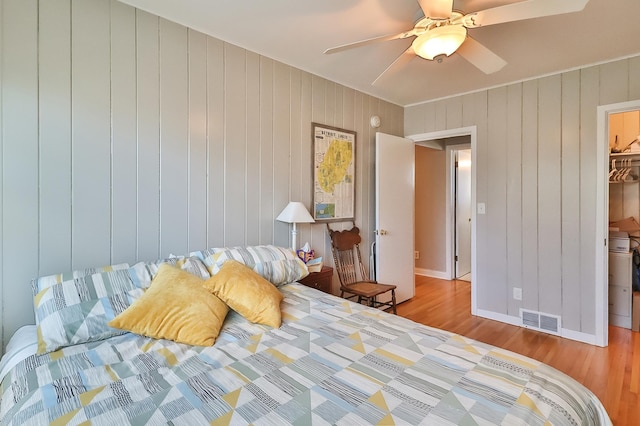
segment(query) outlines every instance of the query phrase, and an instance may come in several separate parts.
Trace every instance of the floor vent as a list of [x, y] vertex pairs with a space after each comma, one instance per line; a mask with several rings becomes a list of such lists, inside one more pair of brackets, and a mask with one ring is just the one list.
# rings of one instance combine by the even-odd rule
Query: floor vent
[[521, 325], [525, 327], [545, 332], [556, 335], [560, 335], [561, 323], [561, 317], [559, 316], [529, 310], [521, 309], [520, 310]]

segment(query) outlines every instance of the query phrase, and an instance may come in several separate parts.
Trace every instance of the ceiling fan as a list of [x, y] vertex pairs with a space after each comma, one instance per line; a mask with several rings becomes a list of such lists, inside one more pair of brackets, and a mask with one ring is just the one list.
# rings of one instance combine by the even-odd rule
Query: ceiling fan
[[342, 45], [328, 49], [323, 53], [330, 54], [365, 45], [378, 42], [415, 37], [411, 45], [390, 65], [380, 74], [372, 84], [375, 85], [381, 78], [392, 70], [398, 70], [416, 56], [440, 62], [443, 56], [449, 56], [455, 52], [486, 74], [497, 72], [506, 65], [505, 61], [485, 46], [467, 35], [467, 29], [521, 20], [581, 11], [589, 0], [528, 0], [487, 9], [467, 14], [453, 10], [453, 0], [417, 0], [425, 17], [418, 20], [413, 28], [398, 34], [385, 35]]

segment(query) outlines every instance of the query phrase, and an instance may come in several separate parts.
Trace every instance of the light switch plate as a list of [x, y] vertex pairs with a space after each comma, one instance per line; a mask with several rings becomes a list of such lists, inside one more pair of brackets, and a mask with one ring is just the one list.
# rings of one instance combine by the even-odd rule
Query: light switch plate
[[478, 203], [477, 206], [477, 213], [480, 214], [485, 214], [486, 212], [486, 207], [485, 203]]
[[513, 291], [513, 298], [516, 300], [522, 300], [522, 288], [515, 288], [514, 286]]

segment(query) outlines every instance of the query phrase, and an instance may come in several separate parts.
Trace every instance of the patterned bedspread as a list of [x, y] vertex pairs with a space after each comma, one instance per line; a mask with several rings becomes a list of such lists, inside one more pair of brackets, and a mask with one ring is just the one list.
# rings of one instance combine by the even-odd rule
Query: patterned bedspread
[[142, 424], [319, 424], [425, 424], [588, 425], [611, 424], [603, 407], [591, 392], [564, 374], [535, 360], [343, 300], [297, 284], [283, 286], [283, 324], [280, 329], [250, 324], [232, 311], [214, 347], [195, 347], [128, 334], [97, 342], [73, 346], [43, 356], [31, 356], [16, 366], [2, 381], [1, 424], [80, 424], [84, 422], [99, 425]]

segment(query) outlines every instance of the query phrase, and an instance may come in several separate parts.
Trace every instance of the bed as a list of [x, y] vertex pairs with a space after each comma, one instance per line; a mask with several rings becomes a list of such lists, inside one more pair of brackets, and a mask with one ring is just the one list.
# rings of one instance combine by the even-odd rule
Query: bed
[[590, 391], [566, 375], [538, 361], [327, 294], [294, 282], [277, 286], [283, 298], [280, 306], [283, 323], [277, 328], [252, 322], [230, 309], [213, 346], [195, 346], [123, 332], [93, 341], [78, 342], [44, 354], [36, 354], [39, 333], [34, 326], [26, 326], [13, 336], [0, 365], [1, 392], [0, 421], [3, 425], [40, 424], [220, 424], [318, 424], [409, 424], [606, 425], [611, 423], [602, 405]]

